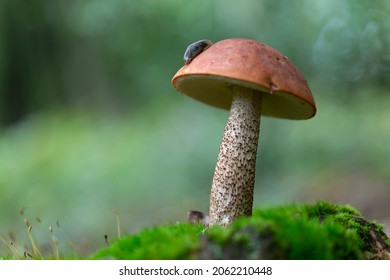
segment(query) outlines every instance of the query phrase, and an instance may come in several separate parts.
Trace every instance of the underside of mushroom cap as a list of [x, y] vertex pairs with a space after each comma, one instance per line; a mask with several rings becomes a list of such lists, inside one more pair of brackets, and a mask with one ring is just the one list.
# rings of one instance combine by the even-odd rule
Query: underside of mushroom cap
[[262, 94], [262, 115], [291, 119], [308, 119], [314, 116], [316, 112], [316, 106], [308, 84], [294, 64], [284, 55], [270, 47], [253, 40], [236, 38], [219, 41], [194, 58], [192, 62], [182, 67], [172, 79], [172, 83], [176, 90], [201, 102], [220, 108], [229, 109], [232, 101], [232, 86], [239, 86], [255, 90]]

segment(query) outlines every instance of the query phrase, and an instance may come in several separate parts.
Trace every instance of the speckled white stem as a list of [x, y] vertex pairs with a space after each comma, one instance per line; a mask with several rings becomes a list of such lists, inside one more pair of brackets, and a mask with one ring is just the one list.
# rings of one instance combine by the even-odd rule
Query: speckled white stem
[[228, 121], [225, 127], [223, 138], [221, 143], [213, 180], [210, 197], [210, 226], [217, 224], [227, 226], [238, 217], [244, 215], [251, 216], [253, 203], [253, 193], [255, 178], [256, 157], [258, 142], [262, 100], [261, 93], [251, 90], [239, 87], [233, 87], [234, 94], [229, 116]]

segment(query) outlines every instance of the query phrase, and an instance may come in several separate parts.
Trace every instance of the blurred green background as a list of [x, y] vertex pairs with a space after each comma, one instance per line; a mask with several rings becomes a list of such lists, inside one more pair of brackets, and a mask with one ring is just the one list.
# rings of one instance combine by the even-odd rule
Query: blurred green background
[[[385, 224], [389, 234], [390, 217], [390, 1], [289, 0], [219, 0], [215, 1], [147, 0], [73, 0], [1, 0], [0, 5], [0, 236], [7, 240], [12, 239], [22, 246], [28, 243], [27, 232], [19, 209], [25, 207], [24, 215], [33, 227], [32, 233], [38, 244], [51, 243], [51, 235], [48, 229], [51, 225], [63, 251], [69, 249], [67, 237], [75, 244], [79, 253], [84, 255], [104, 246], [104, 235], [116, 238], [115, 210], [119, 215], [122, 233], [132, 233], [146, 226], [186, 220], [187, 211], [193, 209], [208, 212], [209, 193], [218, 150], [228, 112], [207, 106], [175, 92], [169, 81], [183, 64], [182, 55], [189, 44], [200, 39], [219, 40], [237, 37], [254, 39], [276, 48], [294, 62], [308, 81], [317, 104], [318, 111], [314, 119], [297, 121], [262, 118], [255, 191], [255, 207], [322, 199], [351, 204], [367, 217]], [[7, 254], [6, 246], [0, 242], [0, 255]]]

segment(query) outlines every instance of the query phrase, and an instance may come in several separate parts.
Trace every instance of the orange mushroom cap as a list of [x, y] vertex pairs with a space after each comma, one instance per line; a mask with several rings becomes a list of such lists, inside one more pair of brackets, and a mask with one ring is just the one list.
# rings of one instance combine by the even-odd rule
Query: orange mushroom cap
[[285, 56], [276, 50], [254, 40], [235, 38], [217, 42], [194, 58], [191, 63], [183, 66], [175, 75], [172, 80], [172, 84], [176, 90], [206, 104], [225, 109], [230, 109], [233, 93], [231, 86], [239, 86], [255, 90], [262, 94], [262, 115], [291, 119], [308, 119], [314, 116], [316, 112], [316, 106], [310, 89], [305, 79], [293, 63]]

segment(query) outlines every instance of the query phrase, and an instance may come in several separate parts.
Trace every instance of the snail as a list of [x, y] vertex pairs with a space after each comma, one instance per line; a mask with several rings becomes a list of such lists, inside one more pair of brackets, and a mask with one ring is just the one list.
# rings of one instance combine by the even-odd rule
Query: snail
[[200, 223], [204, 225], [202, 226], [208, 226], [209, 222], [209, 216], [199, 211], [194, 210], [190, 210], [189, 212], [188, 210], [187, 217], [188, 221], [193, 224], [198, 224]]
[[195, 57], [208, 48], [212, 45], [212, 42], [208, 40], [200, 40], [198, 41], [193, 43], [188, 46], [184, 54], [184, 58], [183, 56], [184, 62], [185, 64], [189, 64]]

